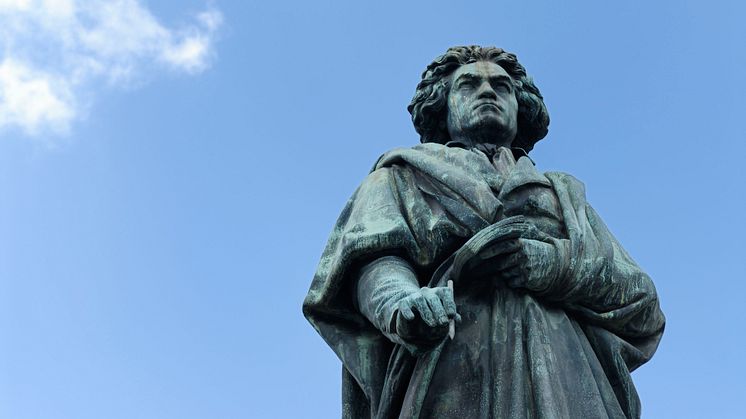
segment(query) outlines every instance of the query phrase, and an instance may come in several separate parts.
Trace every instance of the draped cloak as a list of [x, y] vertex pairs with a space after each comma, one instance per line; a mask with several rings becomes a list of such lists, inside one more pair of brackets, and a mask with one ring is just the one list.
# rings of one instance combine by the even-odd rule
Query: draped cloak
[[[526, 156], [510, 163], [510, 170], [500, 170], [500, 164], [482, 152], [431, 143], [393, 150], [383, 155], [347, 203], [335, 225], [303, 305], [304, 314], [343, 363], [343, 418], [640, 418], [640, 403], [629, 373], [653, 357], [666, 323], [652, 282], [623, 249], [585, 199], [584, 185], [565, 173], [538, 173]], [[513, 193], [532, 189], [550, 193], [563, 231], [550, 234], [568, 244], [569, 253], [561, 275], [550, 283], [520, 287], [497, 286], [489, 292], [470, 290], [468, 278], [458, 278], [453, 269], [454, 256], [469, 249], [469, 240], [511, 214], [506, 207]], [[401, 257], [413, 267], [421, 286], [443, 286], [448, 278], [456, 281], [455, 300], [462, 316], [453, 341], [447, 339], [426, 351], [416, 352], [380, 324], [375, 325], [357, 309], [355, 288], [361, 266], [377, 258], [391, 255]], [[525, 211], [532, 221], [546, 218], [535, 192], [514, 211]]]

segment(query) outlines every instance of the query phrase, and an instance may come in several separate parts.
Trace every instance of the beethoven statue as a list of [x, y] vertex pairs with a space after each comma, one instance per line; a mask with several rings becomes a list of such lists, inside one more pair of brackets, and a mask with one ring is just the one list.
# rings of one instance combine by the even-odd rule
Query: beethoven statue
[[385, 153], [345, 206], [331, 234], [303, 307], [304, 314], [343, 363], [343, 418], [640, 418], [641, 407], [630, 373], [653, 356], [666, 324], [653, 283], [625, 251], [586, 200], [583, 183], [566, 173], [540, 173], [527, 153], [548, 133], [549, 116], [540, 92], [514, 54], [492, 47], [452, 47], [427, 67], [408, 108], [422, 144]]

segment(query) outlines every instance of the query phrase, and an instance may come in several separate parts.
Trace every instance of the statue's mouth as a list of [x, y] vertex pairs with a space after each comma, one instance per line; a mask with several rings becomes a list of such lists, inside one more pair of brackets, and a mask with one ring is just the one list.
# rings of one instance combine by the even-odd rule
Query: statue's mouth
[[499, 112], [501, 110], [499, 106], [494, 102], [488, 101], [490, 102], [482, 102], [477, 104], [475, 108], [475, 109], [479, 109], [485, 107], [489, 107], [494, 109], [494, 110]]

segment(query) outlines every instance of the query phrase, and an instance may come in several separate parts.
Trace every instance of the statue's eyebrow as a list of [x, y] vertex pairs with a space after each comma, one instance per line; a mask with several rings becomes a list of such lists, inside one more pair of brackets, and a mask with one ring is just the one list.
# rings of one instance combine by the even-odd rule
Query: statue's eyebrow
[[511, 84], [513, 80], [511, 77], [504, 75], [498, 75], [496, 76], [491, 76], [489, 79], [491, 83], [502, 81], [507, 82], [505, 83]]
[[456, 78], [455, 82], [457, 83], [463, 81], [470, 81], [479, 80], [480, 78], [479, 76], [473, 73], [463, 73]]
[[[473, 73], [463, 73], [456, 78], [455, 83], [458, 83], [464, 81], [473, 81], [482, 79], [481, 75]], [[512, 78], [506, 75], [497, 75], [491, 76], [489, 78], [490, 83], [501, 82], [505, 82], [511, 85], [512, 81]]]

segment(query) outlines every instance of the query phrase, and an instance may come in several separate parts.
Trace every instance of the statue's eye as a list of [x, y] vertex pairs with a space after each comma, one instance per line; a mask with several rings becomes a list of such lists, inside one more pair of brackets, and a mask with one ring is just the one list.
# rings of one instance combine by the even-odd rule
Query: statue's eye
[[511, 86], [504, 82], [500, 82], [493, 86], [493, 89], [498, 92], [500, 92], [507, 93], [511, 91]]
[[458, 88], [464, 90], [468, 89], [472, 89], [474, 88], [476, 84], [475, 81], [471, 80], [464, 80], [459, 83]]

